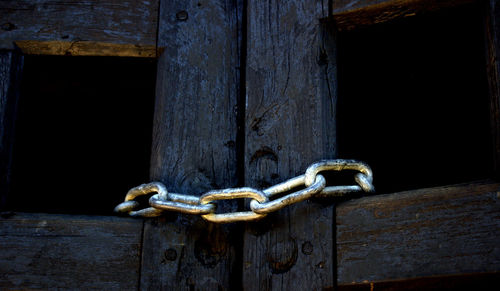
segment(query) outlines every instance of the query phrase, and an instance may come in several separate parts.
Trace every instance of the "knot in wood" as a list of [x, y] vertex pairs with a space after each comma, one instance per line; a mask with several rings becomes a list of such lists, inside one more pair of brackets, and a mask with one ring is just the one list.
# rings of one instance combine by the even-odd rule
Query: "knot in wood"
[[284, 241], [280, 241], [274, 244], [267, 255], [267, 259], [272, 273], [277, 274], [285, 273], [291, 269], [295, 264], [297, 260], [298, 254], [298, 247], [295, 238], [290, 238]]

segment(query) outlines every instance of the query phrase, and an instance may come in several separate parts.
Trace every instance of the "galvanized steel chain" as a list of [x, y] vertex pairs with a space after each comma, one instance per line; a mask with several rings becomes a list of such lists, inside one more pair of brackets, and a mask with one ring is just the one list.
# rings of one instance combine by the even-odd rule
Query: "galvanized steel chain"
[[[368, 165], [362, 162], [354, 160], [341, 160], [325, 160], [317, 162], [308, 167], [304, 174], [288, 180], [261, 191], [256, 189], [245, 187], [209, 191], [199, 197], [197, 196], [174, 193], [169, 193], [164, 185], [158, 181], [141, 185], [130, 190], [125, 197], [125, 201], [116, 206], [115, 212], [126, 213], [134, 217], [156, 217], [161, 215], [166, 211], [173, 211], [190, 214], [200, 215], [206, 220], [217, 223], [228, 223], [232, 222], [257, 220], [273, 212], [292, 204], [306, 200], [312, 197], [337, 197], [356, 192], [374, 192], [372, 171]], [[358, 171], [354, 178], [356, 185], [334, 186], [327, 186], [324, 176], [318, 173], [325, 171], [342, 171], [351, 170]], [[250, 199], [249, 210], [240, 212], [216, 213], [216, 201], [223, 200], [239, 199], [246, 198]], [[134, 199], [140, 196], [153, 194], [158, 193], [151, 196], [149, 200], [150, 207], [138, 211], [139, 203]], [[306, 187], [294, 192], [290, 191], [299, 187]]]

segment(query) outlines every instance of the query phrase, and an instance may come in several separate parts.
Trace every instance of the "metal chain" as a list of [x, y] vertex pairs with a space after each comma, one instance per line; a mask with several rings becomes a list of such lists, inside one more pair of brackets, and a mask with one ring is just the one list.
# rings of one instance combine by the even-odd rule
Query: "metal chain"
[[[308, 199], [312, 197], [340, 197], [350, 193], [365, 191], [369, 193], [374, 191], [372, 171], [368, 165], [362, 162], [353, 160], [324, 160], [315, 163], [308, 167], [304, 175], [301, 175], [261, 191], [256, 189], [246, 187], [210, 191], [198, 197], [197, 196], [174, 193], [169, 193], [164, 185], [158, 181], [141, 185], [130, 190], [125, 197], [125, 201], [116, 206], [115, 212], [128, 214], [134, 217], [156, 217], [161, 215], [166, 211], [174, 211], [183, 213], [199, 215], [206, 220], [217, 223], [227, 223], [241, 221], [250, 221], [259, 219], [270, 213], [285, 207]], [[360, 171], [355, 176], [356, 185], [334, 186], [326, 186], [325, 176], [318, 174], [323, 171], [342, 171], [351, 170]], [[223, 200], [239, 199], [246, 198], [251, 199], [249, 211], [222, 213], [216, 213], [216, 201]], [[150, 207], [136, 211], [140, 204], [133, 199], [139, 196], [152, 194], [157, 193], [151, 196], [149, 200]], [[300, 190], [289, 193], [294, 189], [300, 187], [306, 187]], [[280, 194], [286, 195], [273, 199]]]

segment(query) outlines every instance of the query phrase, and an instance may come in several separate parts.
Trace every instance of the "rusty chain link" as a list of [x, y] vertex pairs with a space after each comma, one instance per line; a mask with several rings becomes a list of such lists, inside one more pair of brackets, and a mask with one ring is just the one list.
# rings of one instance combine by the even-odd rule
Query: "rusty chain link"
[[[241, 221], [250, 221], [259, 219], [270, 213], [285, 207], [308, 199], [312, 197], [340, 197], [349, 193], [360, 192], [373, 192], [373, 173], [369, 166], [363, 162], [352, 160], [323, 160], [310, 165], [304, 174], [288, 180], [261, 191], [256, 189], [245, 187], [210, 191], [198, 197], [197, 196], [174, 193], [169, 193], [164, 185], [158, 181], [141, 185], [130, 190], [125, 197], [125, 201], [116, 206], [115, 212], [128, 214], [134, 217], [154, 217], [162, 215], [166, 211], [173, 211], [190, 214], [200, 215], [206, 220], [217, 223], [227, 223]], [[326, 179], [319, 173], [325, 171], [342, 171], [351, 170], [358, 171], [354, 178], [356, 185], [334, 186], [326, 186]], [[221, 200], [241, 199], [241, 198], [251, 199], [249, 206], [250, 210], [237, 212], [221, 213], [216, 213], [216, 201]], [[139, 203], [134, 199], [140, 196], [152, 194], [157, 193], [151, 196], [149, 200], [150, 207], [138, 211]], [[299, 191], [291, 192], [294, 188], [303, 187]], [[285, 195], [273, 199], [281, 194]]]

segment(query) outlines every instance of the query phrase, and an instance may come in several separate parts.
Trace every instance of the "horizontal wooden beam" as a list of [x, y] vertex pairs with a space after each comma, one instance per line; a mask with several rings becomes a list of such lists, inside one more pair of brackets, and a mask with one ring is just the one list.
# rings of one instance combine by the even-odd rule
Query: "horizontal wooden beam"
[[96, 55], [141, 56], [149, 57], [155, 56], [158, 10], [159, 1], [109, 0], [68, 1], [58, 0], [8, 0], [0, 2], [0, 49], [12, 49], [17, 45], [26, 54], [47, 54]]
[[361, 291], [384, 290], [402, 290], [409, 291], [432, 290], [492, 290], [493, 286], [498, 286], [500, 279], [500, 272], [492, 272], [490, 273], [485, 273], [465, 274], [453, 275], [437, 276], [413, 278], [407, 279], [387, 281], [368, 282], [364, 283], [339, 285], [335, 291]]
[[408, 17], [427, 12], [437, 11], [444, 8], [456, 6], [474, 2], [478, 0], [342, 0], [338, 1], [333, 1], [332, 16], [339, 30], [351, 30], [360, 27], [381, 23], [400, 18]]
[[156, 45], [145, 45], [145, 46], [129, 44], [121, 44], [97, 42], [85, 41], [65, 42], [67, 41], [42, 41], [24, 40], [24, 41], [15, 41], [16, 46], [25, 54], [36, 55], [55, 55], [78, 56], [111, 56], [134, 57], [140, 57], [153, 58], [157, 56]]
[[87, 289], [110, 290], [138, 290], [140, 259], [143, 221], [128, 218], [37, 214], [16, 214], [2, 213], [0, 217], [0, 289]]
[[384, 281], [405, 278], [451, 274], [486, 272], [500, 271], [500, 184], [493, 182], [478, 182], [471, 184], [432, 188], [363, 198], [345, 203], [337, 207], [337, 250], [338, 284]]

